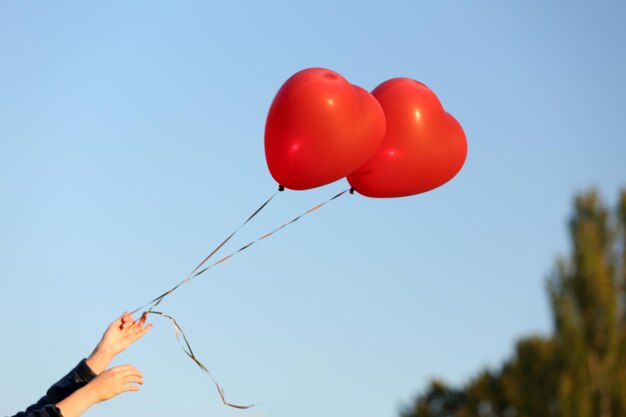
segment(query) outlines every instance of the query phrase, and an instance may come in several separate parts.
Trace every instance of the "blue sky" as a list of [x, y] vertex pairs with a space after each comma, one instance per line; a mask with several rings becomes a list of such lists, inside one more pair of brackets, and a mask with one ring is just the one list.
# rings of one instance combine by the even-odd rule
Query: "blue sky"
[[[514, 340], [527, 334], [549, 334], [552, 325], [544, 287], [556, 256], [568, 251], [566, 223], [574, 193], [596, 185], [610, 204], [625, 181], [626, 11], [624, 2], [398, 2], [247, 2], [215, 4], [200, 1], [74, 2], [0, 2], [0, 275], [2, 283], [0, 310], [2, 414], [10, 414], [39, 398], [50, 384], [91, 351], [107, 324], [125, 309], [133, 309], [177, 282], [276, 188], [263, 159], [263, 129], [269, 105], [280, 85], [296, 71], [313, 66], [328, 67], [369, 91], [386, 79], [401, 76], [415, 78], [432, 88], [465, 129], [469, 145], [468, 160], [456, 179], [432, 192], [407, 198], [379, 200], [347, 195], [180, 289], [161, 306], [183, 325], [197, 354], [223, 385], [231, 402], [263, 402], [245, 412], [224, 408], [209, 381], [179, 350], [168, 322], [155, 319], [153, 332], [115, 362], [131, 362], [143, 371], [146, 383], [139, 393], [127, 394], [87, 411], [92, 416], [246, 415], [264, 417], [342, 415], [391, 417], [435, 376], [460, 384], [483, 367], [496, 365], [511, 353]], [[227, 249], [233, 250], [348, 186], [345, 180], [315, 190], [282, 193]]]

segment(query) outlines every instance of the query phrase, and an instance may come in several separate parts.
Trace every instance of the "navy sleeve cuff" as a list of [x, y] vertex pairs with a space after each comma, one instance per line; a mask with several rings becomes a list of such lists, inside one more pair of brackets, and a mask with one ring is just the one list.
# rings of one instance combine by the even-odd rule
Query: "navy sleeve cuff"
[[30, 407], [25, 411], [18, 413], [12, 417], [63, 417], [63, 416], [60, 410], [55, 404], [50, 404], [43, 406], [39, 406], [42, 408]]
[[77, 366], [75, 369], [79, 377], [83, 379], [85, 383], [88, 383], [96, 377], [97, 375], [87, 364], [85, 359], [83, 359]]
[[50, 387], [45, 396], [22, 412], [18, 413], [13, 417], [62, 417], [60, 410], [54, 404], [58, 403], [74, 392], [78, 389], [86, 385], [97, 376], [87, 364], [84, 358], [78, 365], [56, 383]]
[[55, 405], [48, 405], [44, 407], [45, 412], [46, 412], [48, 417], [63, 417], [59, 408]]

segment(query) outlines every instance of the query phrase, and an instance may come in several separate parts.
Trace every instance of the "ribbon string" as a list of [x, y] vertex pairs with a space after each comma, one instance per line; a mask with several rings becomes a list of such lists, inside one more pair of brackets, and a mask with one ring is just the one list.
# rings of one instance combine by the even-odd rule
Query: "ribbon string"
[[160, 304], [163, 299], [178, 289], [182, 285], [188, 282], [192, 278], [194, 273], [201, 267], [216, 253], [240, 230], [261, 211], [265, 208], [276, 195], [284, 190], [283, 186], [279, 186], [279, 189], [260, 206], [237, 228], [212, 251], [203, 260], [187, 277], [170, 289], [142, 306], [137, 308], [130, 313], [133, 314], [140, 310], [144, 309], [145, 307], [150, 306], [149, 311]]
[[[161, 316], [169, 320], [174, 327], [176, 338], [181, 348], [187, 356], [193, 360], [198, 366], [203, 371], [210, 377], [218, 392], [224, 405], [234, 408], [241, 409], [247, 409], [253, 407], [255, 404], [246, 405], [244, 406], [231, 403], [226, 400], [224, 391], [222, 387], [213, 376], [206, 366], [202, 363], [199, 360], [195, 355], [187, 338], [184, 332], [178, 323], [176, 319], [169, 315], [159, 311], [150, 310], [145, 313], [148, 314], [153, 314]], [[182, 341], [180, 340], [182, 335]]]
[[268, 233], [263, 235], [257, 239], [248, 243], [230, 254], [223, 257], [217, 261], [192, 275], [189, 279], [195, 278], [215, 266], [222, 263], [248, 248], [254, 244], [269, 237], [277, 232], [294, 223], [303, 217], [315, 211], [330, 202], [338, 198], [348, 192], [350, 190], [346, 189], [329, 199], [313, 207]]
[[234, 231], [219, 245], [189, 274], [191, 276], [203, 265], [218, 251], [242, 228], [253, 218], [268, 205], [271, 200], [279, 193], [277, 192], [281, 192], [285, 189], [281, 186], [279, 186], [279, 190], [274, 194], [254, 212]]
[[244, 226], [262, 210], [283, 189], [282, 185], [277, 192], [266, 201], [221, 243], [183, 280], [167, 291], [140, 307], [132, 311], [131, 314], [150, 306], [148, 310], [143, 312], [144, 317], [148, 314], [155, 314], [167, 319], [172, 323], [178, 343], [185, 354], [196, 363], [198, 367], [210, 377], [213, 382], [224, 405], [234, 408], [241, 409], [247, 409], [254, 406], [254, 404], [243, 406], [231, 403], [227, 401], [222, 387], [213, 376], [206, 366], [197, 359], [186, 336], [179, 324], [173, 317], [163, 312], [154, 310], [161, 302], [165, 298], [181, 286], [217, 265], [222, 263], [250, 247], [256, 243], [269, 237], [277, 232], [294, 223], [303, 217], [317, 210], [326, 204], [342, 196], [351, 190], [347, 189], [339, 193], [327, 200], [311, 208], [282, 225], [241, 247], [237, 250], [221, 258], [215, 262], [201, 269], [212, 256], [216, 253]]

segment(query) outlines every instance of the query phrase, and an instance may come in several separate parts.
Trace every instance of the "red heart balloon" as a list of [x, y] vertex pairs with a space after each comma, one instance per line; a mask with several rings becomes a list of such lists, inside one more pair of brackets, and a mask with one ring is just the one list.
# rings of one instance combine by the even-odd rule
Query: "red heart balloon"
[[385, 129], [385, 116], [379, 103], [372, 95], [360, 87], [352, 85], [339, 74], [325, 68], [309, 68], [296, 73], [285, 82], [277, 93], [270, 107], [265, 130], [265, 150], [268, 167], [273, 178], [280, 184], [290, 189], [301, 190], [318, 187], [345, 177], [367, 161], [376, 151], [383, 141]]
[[435, 94], [422, 83], [408, 78], [395, 78], [382, 83], [371, 93], [381, 105], [386, 117], [386, 134], [382, 145], [370, 160], [348, 176], [348, 181], [354, 189], [365, 196], [374, 197], [401, 197], [426, 192], [442, 185], [454, 177], [463, 166], [467, 153], [467, 142], [463, 130], [458, 122], [450, 114], [446, 113]]

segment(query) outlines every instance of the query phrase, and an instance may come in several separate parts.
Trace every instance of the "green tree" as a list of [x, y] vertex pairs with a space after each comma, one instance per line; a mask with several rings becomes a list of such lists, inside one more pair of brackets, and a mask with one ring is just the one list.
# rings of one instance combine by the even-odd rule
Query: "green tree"
[[549, 338], [529, 337], [518, 341], [513, 357], [495, 371], [484, 371], [461, 388], [450, 388], [440, 381], [433, 381], [425, 393], [418, 395], [414, 402], [401, 410], [401, 417], [605, 417], [626, 416], [626, 191], [621, 192], [616, 210], [610, 211], [601, 200], [597, 192], [593, 190], [576, 196], [574, 203], [574, 213], [569, 223], [571, 255], [557, 260], [554, 274], [547, 280], [554, 320], [554, 334]]

